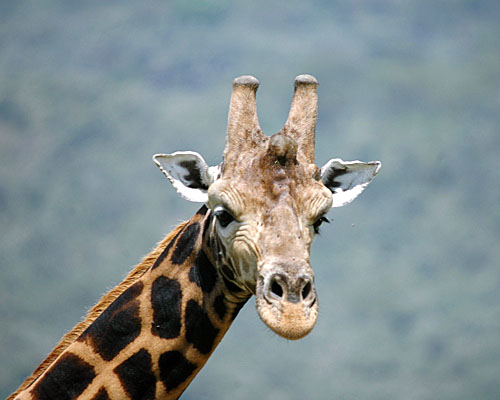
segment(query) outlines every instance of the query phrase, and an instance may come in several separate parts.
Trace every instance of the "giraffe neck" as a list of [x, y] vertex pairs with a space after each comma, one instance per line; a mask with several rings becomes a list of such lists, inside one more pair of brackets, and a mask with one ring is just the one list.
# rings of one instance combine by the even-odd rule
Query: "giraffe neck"
[[243, 291], [220, 273], [213, 260], [214, 238], [209, 232], [211, 217], [205, 205], [195, 215], [192, 219], [175, 230], [127, 278], [123, 283], [108, 294], [92, 309], [87, 318], [66, 336], [47, 359], [10, 399], [163, 399], [178, 398], [207, 361], [250, 294]]

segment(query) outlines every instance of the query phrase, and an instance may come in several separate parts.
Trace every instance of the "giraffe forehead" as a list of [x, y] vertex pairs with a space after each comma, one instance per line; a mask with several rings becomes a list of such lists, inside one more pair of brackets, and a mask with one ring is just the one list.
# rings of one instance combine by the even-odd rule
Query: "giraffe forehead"
[[297, 152], [297, 143], [285, 135], [278, 134], [271, 137], [268, 146], [261, 146], [239, 156], [237, 168], [224, 168], [222, 178], [211, 186], [209, 190], [209, 196], [219, 202], [237, 208], [243, 208], [239, 211], [255, 209], [265, 209], [282, 200], [283, 197], [290, 197], [295, 202], [300, 203], [306, 198], [313, 196], [315, 192], [322, 192], [323, 186], [319, 180], [319, 169], [316, 165], [305, 162]]
[[309, 217], [320, 213], [320, 209], [325, 208], [325, 212], [329, 209], [331, 201], [331, 193], [320, 183], [313, 179], [305, 180], [294, 180], [279, 172], [265, 176], [254, 176], [250, 179], [223, 179], [213, 184], [209, 190], [209, 207], [213, 209], [219, 205], [225, 206], [236, 218], [254, 217], [260, 216], [266, 221], [270, 215], [276, 216], [283, 214], [289, 215], [302, 213]]

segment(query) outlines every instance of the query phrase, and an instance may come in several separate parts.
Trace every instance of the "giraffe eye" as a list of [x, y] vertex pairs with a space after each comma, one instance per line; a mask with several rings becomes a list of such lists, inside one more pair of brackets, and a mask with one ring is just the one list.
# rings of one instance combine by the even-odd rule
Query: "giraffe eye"
[[218, 221], [220, 225], [224, 228], [228, 226], [233, 220], [234, 222], [234, 218], [224, 207], [220, 206], [215, 208], [214, 213], [214, 214]]
[[329, 223], [330, 221], [327, 217], [323, 216], [322, 216], [316, 220], [313, 224], [314, 233], [319, 234], [319, 229], [323, 222]]

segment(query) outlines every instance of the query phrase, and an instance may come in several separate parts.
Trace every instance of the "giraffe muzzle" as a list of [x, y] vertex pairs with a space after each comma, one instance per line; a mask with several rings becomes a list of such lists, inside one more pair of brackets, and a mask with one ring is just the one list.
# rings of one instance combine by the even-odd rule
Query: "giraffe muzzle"
[[292, 303], [299, 303], [303, 302], [306, 305], [312, 305], [316, 300], [316, 295], [314, 289], [314, 284], [312, 276], [305, 274], [298, 276], [288, 276], [281, 273], [275, 273], [265, 281], [263, 294], [266, 300], [270, 303], [285, 301]]
[[318, 310], [318, 304], [312, 271], [308, 263], [298, 264], [283, 263], [279, 264], [264, 265], [261, 269], [257, 283], [256, 292], [256, 302], [259, 315], [265, 324], [282, 337], [293, 340], [302, 338], [312, 330], [316, 321]]

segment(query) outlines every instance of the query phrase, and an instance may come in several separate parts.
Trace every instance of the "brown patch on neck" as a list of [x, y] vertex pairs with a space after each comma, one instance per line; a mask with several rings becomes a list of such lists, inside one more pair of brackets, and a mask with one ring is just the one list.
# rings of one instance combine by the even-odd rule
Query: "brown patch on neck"
[[77, 325], [61, 339], [59, 343], [33, 373], [7, 400], [13, 400], [18, 394], [26, 389], [42, 375], [67, 348], [80, 337], [83, 332], [101, 315], [103, 311], [107, 308], [127, 289], [140, 279], [154, 264], [163, 251], [172, 240], [186, 225], [189, 221], [181, 224], [162, 240], [158, 246], [149, 254], [145, 257], [141, 263], [136, 266], [120, 284], [105, 295], [101, 299], [88, 313], [85, 319]]

